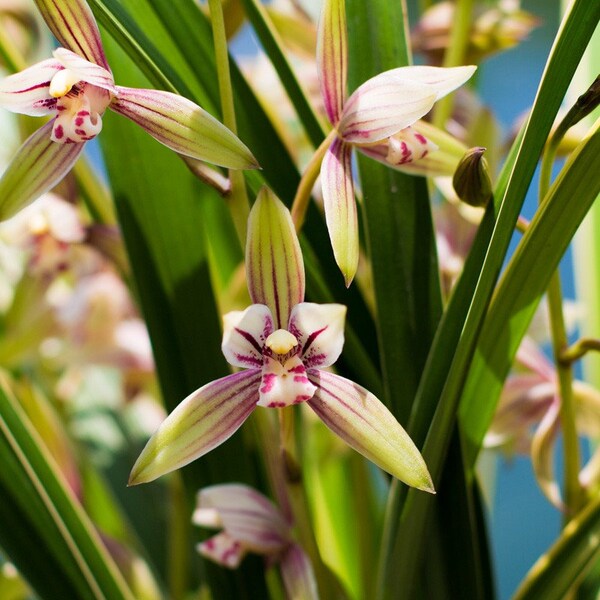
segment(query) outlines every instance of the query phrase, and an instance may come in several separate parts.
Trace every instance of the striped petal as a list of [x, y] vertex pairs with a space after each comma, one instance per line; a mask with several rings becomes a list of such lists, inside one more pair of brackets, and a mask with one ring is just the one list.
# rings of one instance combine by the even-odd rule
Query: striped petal
[[263, 304], [269, 307], [274, 317], [276, 329], [286, 327], [293, 306], [303, 301], [305, 290], [305, 275], [301, 250], [289, 211], [269, 189], [265, 187], [260, 191], [249, 216], [246, 250], [246, 268], [248, 287], [252, 301], [257, 304]]
[[288, 329], [298, 340], [302, 348], [301, 354], [303, 362], [307, 368], [327, 367], [335, 363], [340, 356], [344, 343], [344, 330], [346, 307], [340, 304], [328, 304], [300, 303], [293, 308]]
[[80, 81], [83, 81], [104, 89], [110, 92], [114, 95], [117, 95], [117, 89], [114, 83], [114, 79], [110, 71], [98, 65], [87, 60], [67, 49], [63, 48], [58, 48], [53, 53], [54, 57]]
[[34, 0], [46, 23], [58, 41], [60, 45], [93, 62], [109, 70], [104, 52], [98, 27], [91, 10], [85, 0], [71, 0], [67, 2], [63, 0]]
[[339, 376], [323, 371], [311, 370], [308, 376], [318, 389], [313, 397], [308, 403], [325, 425], [354, 449], [392, 475], [411, 486], [430, 492], [434, 492], [432, 482], [423, 458], [408, 435], [385, 406], [372, 394], [357, 384]]
[[344, 140], [356, 144], [371, 144], [389, 137], [414, 123], [431, 109], [435, 101], [446, 95], [461, 85], [470, 78], [476, 67], [467, 66], [448, 69], [435, 67], [404, 67], [387, 71], [376, 76], [361, 85], [346, 102], [338, 128], [339, 133]]
[[346, 96], [347, 70], [347, 41], [345, 0], [324, 0], [318, 31], [317, 46], [317, 63], [322, 97], [327, 115], [332, 124], [336, 125], [341, 117], [342, 109]]
[[280, 562], [280, 568], [282, 577], [288, 598], [307, 600], [318, 600], [319, 596], [315, 577], [311, 563], [308, 557], [301, 547], [297, 544], [291, 544], [281, 557]]
[[232, 538], [240, 542], [247, 549], [260, 554], [270, 554], [280, 551], [289, 543], [290, 527], [279, 510], [268, 498], [249, 486], [235, 483], [206, 487], [197, 494], [197, 506], [191, 520], [197, 525], [210, 528], [219, 527]]
[[262, 353], [266, 338], [274, 331], [272, 314], [267, 306], [260, 304], [254, 304], [243, 311], [233, 311], [224, 315], [224, 332], [222, 346], [222, 351], [227, 361], [233, 366], [245, 368], [261, 368], [263, 361]]
[[358, 266], [359, 248], [357, 213], [351, 167], [351, 146], [336, 138], [327, 152], [321, 164], [321, 181], [326, 221], [333, 249], [335, 260], [344, 276], [347, 287], [352, 282]]
[[45, 116], [55, 110], [56, 99], [51, 97], [49, 93], [50, 82], [57, 72], [63, 69], [61, 63], [55, 59], [48, 59], [32, 66], [20, 72], [0, 80], [0, 107], [13, 112], [33, 116]]
[[83, 149], [84, 144], [58, 144], [51, 141], [51, 134], [53, 122], [51, 121], [32, 134], [24, 143], [0, 178], [0, 221], [8, 218], [59, 183], [72, 168]]
[[254, 409], [258, 400], [258, 387], [260, 380], [260, 370], [252, 369], [224, 377], [200, 388], [183, 400], [161, 425], [149, 441], [136, 462], [131, 472], [129, 484], [134, 485], [149, 482], [167, 473], [182, 467], [207, 453], [227, 440], [243, 423]]
[[250, 169], [259, 167], [256, 160], [246, 146], [228, 129], [196, 104], [183, 97], [164, 91], [128, 88], [117, 86], [118, 94], [109, 108], [135, 122], [160, 142], [180, 154], [232, 169]]

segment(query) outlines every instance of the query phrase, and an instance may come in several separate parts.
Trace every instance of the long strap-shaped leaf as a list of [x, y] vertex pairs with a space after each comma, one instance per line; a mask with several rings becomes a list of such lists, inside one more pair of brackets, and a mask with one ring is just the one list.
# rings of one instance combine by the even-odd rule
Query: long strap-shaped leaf
[[600, 545], [598, 541], [600, 534], [600, 496], [598, 496], [564, 529], [561, 535], [548, 552], [540, 557], [523, 581], [514, 595], [512, 600], [562, 600], [573, 588], [573, 584], [580, 578], [599, 556], [600, 552]]
[[0, 497], [0, 544], [41, 598], [56, 600], [63, 598], [82, 598], [98, 600], [134, 600], [132, 595], [83, 510], [67, 487], [53, 461], [48, 455], [24, 412], [10, 390], [5, 377], [0, 375]]

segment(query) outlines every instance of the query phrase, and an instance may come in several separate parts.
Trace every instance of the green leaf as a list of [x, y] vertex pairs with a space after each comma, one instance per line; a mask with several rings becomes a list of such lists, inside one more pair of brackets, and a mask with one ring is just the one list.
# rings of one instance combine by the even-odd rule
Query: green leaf
[[133, 595], [126, 585], [99, 538], [92, 524], [66, 485], [30, 422], [9, 388], [4, 375], [0, 383], [0, 461], [2, 465], [0, 472], [0, 543], [16, 566], [41, 598], [53, 600], [72, 598], [114, 599], [133, 600]]
[[561, 600], [571, 591], [578, 580], [587, 570], [598, 557], [600, 549], [597, 538], [600, 534], [600, 497], [596, 497], [584, 510], [567, 525], [558, 539], [546, 554], [542, 555], [526, 576], [513, 597], [513, 600]]
[[[383, 399], [401, 423], [407, 421], [420, 377], [441, 312], [441, 300], [435, 243], [426, 183], [423, 179], [399, 173], [359, 155], [358, 161], [362, 191], [367, 250], [371, 261], [378, 319], [377, 327], [385, 390]], [[351, 90], [379, 72], [408, 64], [409, 60], [402, 3], [379, 0], [367, 3], [356, 0], [347, 0], [349, 42], [349, 80]]]

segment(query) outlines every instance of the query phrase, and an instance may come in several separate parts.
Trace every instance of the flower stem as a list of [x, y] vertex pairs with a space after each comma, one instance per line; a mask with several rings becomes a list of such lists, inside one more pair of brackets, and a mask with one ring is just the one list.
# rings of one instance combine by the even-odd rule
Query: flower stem
[[[581, 487], [579, 482], [580, 458], [579, 442], [576, 428], [573, 389], [573, 376], [571, 364], [563, 362], [562, 357], [568, 345], [568, 341], [562, 306], [562, 296], [560, 275], [558, 269], [552, 276], [547, 291], [547, 295], [553, 351], [555, 360], [558, 378], [560, 402], [560, 418], [563, 437], [565, 506], [567, 506], [566, 523], [580, 510], [582, 500]], [[550, 187], [552, 167], [558, 146], [564, 131], [559, 128], [546, 147], [542, 158], [539, 189], [539, 203], [542, 204]]]
[[590, 351], [600, 352], [600, 339], [583, 337], [574, 344], [566, 349], [560, 356], [560, 362], [566, 365], [570, 365], [580, 359]]
[[[443, 67], [455, 67], [464, 64], [466, 54], [469, 43], [474, 5], [474, 0], [457, 0], [454, 16], [454, 22], [448, 46], [444, 56]], [[439, 100], [436, 104], [433, 120], [433, 124], [443, 130], [447, 121], [451, 116], [453, 109], [453, 95], [451, 94]]]
[[[221, 0], [208, 0], [212, 29], [220, 97], [223, 120], [223, 124], [236, 134], [237, 128], [232, 87], [230, 73], [227, 40]], [[229, 175], [231, 182], [231, 191], [227, 198], [228, 204], [241, 245], [245, 246], [247, 222], [249, 211], [249, 205], [243, 173], [238, 170], [230, 170]]]
[[0, 57], [9, 72], [15, 73], [24, 70], [27, 66], [26, 61], [17, 48], [12, 42], [2, 22], [0, 22]]
[[297, 232], [300, 231], [303, 225], [308, 207], [312, 190], [320, 172], [320, 166], [327, 150], [337, 135], [337, 131], [334, 128], [327, 136], [316, 150], [305, 169], [301, 179], [292, 205], [291, 212], [293, 222]]

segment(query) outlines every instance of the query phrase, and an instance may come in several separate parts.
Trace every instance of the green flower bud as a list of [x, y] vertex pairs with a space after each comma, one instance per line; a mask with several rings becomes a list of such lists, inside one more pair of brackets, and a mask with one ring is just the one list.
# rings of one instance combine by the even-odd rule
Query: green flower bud
[[486, 205], [492, 195], [492, 185], [487, 162], [483, 155], [486, 149], [481, 147], [474, 147], [467, 151], [459, 163], [453, 177], [453, 186], [455, 191], [460, 199], [470, 205], [480, 207]]

